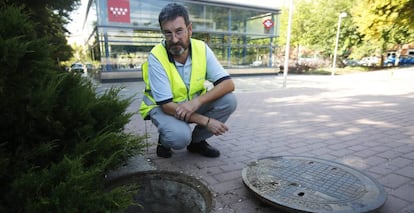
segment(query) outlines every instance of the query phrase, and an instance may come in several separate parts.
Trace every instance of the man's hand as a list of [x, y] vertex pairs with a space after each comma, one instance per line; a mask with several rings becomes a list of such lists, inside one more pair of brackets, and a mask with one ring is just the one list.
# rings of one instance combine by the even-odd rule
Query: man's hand
[[194, 99], [177, 105], [179, 106], [176, 109], [175, 117], [178, 119], [188, 122], [191, 116], [201, 105], [201, 104], [198, 98], [196, 98]]
[[228, 127], [223, 123], [222, 122], [212, 118], [209, 118], [209, 120], [206, 126], [206, 128], [216, 136], [221, 135], [228, 131]]

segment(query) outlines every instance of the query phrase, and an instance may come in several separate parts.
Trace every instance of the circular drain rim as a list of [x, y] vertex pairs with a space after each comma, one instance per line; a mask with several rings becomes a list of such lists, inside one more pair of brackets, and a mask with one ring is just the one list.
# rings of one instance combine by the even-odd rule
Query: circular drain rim
[[[198, 192], [204, 199], [205, 203], [205, 213], [210, 213], [214, 208], [214, 203], [213, 194], [210, 188], [198, 178], [185, 174], [181, 172], [177, 172], [164, 170], [150, 170], [146, 171], [140, 171], [124, 175], [119, 176], [112, 179], [108, 180], [107, 186], [107, 190], [111, 190], [118, 186], [132, 184], [140, 183], [145, 182], [141, 179], [144, 177], [148, 178], [152, 178], [155, 180], [159, 180], [163, 179], [167, 181], [174, 181], [180, 184], [184, 184]], [[140, 192], [138, 188], [138, 195]]]
[[[312, 157], [296, 156], [272, 156], [258, 159], [257, 161], [251, 163], [242, 170], [242, 179], [245, 186], [257, 196], [261, 200], [277, 208], [292, 212], [333, 212], [340, 213], [351, 212], [369, 212], [374, 211], [382, 207], [386, 200], [387, 195], [383, 187], [373, 178], [349, 166], [335, 162]], [[344, 183], [354, 190], [348, 190], [342, 187], [347, 193], [331, 193], [334, 191], [323, 191], [330, 187], [325, 188], [323, 184], [337, 180], [342, 181], [340, 177], [345, 177], [350, 179], [357, 180], [358, 186], [365, 186], [361, 189], [351, 184]], [[328, 172], [336, 173], [329, 179], [323, 179], [318, 174], [324, 174], [328, 168]], [[312, 174], [314, 168], [319, 168], [324, 170], [316, 174]], [[310, 167], [305, 170], [301, 171], [303, 166]], [[320, 186], [312, 185], [312, 180]], [[302, 173], [297, 173], [297, 167]], [[343, 199], [336, 202], [335, 199]], [[279, 191], [285, 194], [278, 194]], [[352, 196], [342, 196], [350, 194]], [[286, 176], [281, 178], [280, 176]]]

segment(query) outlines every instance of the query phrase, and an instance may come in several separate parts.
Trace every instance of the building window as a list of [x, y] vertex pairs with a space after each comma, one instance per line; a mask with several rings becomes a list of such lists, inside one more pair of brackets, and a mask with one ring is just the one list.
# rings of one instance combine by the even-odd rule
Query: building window
[[[272, 66], [271, 59], [273, 42], [278, 35], [277, 25], [266, 28], [263, 24], [264, 20], [269, 20], [277, 22], [279, 11], [266, 8], [251, 8], [246, 6], [228, 5], [215, 2], [181, 1], [187, 7], [190, 13], [190, 18], [193, 24], [193, 37], [205, 41], [212, 48], [221, 64], [226, 67], [243, 66]], [[158, 18], [159, 11], [166, 5], [172, 1], [161, 0], [157, 1], [147, 0], [121, 0], [129, 6], [129, 20], [109, 19], [108, 1], [112, 5], [116, 0], [94, 0], [95, 5], [90, 8], [97, 11], [88, 13], [88, 29], [95, 29], [89, 37], [89, 45], [94, 47], [95, 56], [99, 56], [104, 71], [139, 70], [141, 65], [146, 59], [150, 50], [163, 39], [159, 29]], [[96, 16], [95, 22], [89, 15]]]

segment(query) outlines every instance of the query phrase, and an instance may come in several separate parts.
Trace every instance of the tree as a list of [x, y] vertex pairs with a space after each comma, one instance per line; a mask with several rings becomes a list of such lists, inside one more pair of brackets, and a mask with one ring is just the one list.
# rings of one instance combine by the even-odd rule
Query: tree
[[[358, 27], [359, 32], [364, 35], [364, 41], [372, 43], [375, 43], [378, 48], [378, 54], [381, 55], [396, 44], [400, 48], [404, 44], [414, 41], [414, 27], [410, 21], [413, 17], [412, 13], [413, 5], [413, 0], [399, 0], [395, 1], [387, 0], [365, 0], [363, 1], [358, 1], [356, 5], [353, 7], [352, 11], [354, 15], [354, 22]], [[406, 11], [412, 11], [409, 13]]]
[[[414, 12], [413, 14], [414, 6], [414, 0], [410, 0], [403, 2], [399, 12], [401, 19], [403, 19], [407, 20], [407, 23], [414, 23]], [[412, 29], [414, 26], [412, 24], [408, 26]]]
[[[333, 53], [335, 42], [338, 19], [339, 14], [342, 12], [347, 12], [349, 17], [342, 19], [341, 28], [341, 34], [339, 42], [340, 53], [345, 53], [352, 46], [360, 42], [360, 35], [358, 35], [355, 29], [351, 24], [349, 11], [354, 1], [339, 1], [329, 0], [331, 1], [319, 0], [312, 1], [304, 0], [296, 0], [294, 3], [294, 10], [292, 22], [291, 45], [297, 47], [304, 46], [321, 54], [322, 56], [327, 57], [331, 56]], [[288, 9], [284, 8], [282, 11], [281, 20], [281, 34], [280, 42], [285, 44], [285, 39], [288, 14]]]

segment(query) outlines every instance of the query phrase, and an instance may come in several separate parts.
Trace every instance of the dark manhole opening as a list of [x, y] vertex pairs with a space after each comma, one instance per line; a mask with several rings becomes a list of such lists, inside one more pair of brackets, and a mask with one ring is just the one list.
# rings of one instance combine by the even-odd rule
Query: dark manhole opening
[[154, 170], [134, 173], [116, 178], [110, 181], [108, 188], [108, 190], [121, 185], [138, 184], [138, 192], [134, 198], [138, 205], [129, 207], [125, 212], [152, 213], [180, 213], [184, 212], [189, 213], [206, 213], [211, 212], [213, 205], [213, 201], [212, 194], [208, 188], [199, 180], [191, 176], [175, 172]]
[[320, 212], [351, 213], [374, 212], [382, 207], [386, 200], [387, 195], [383, 187], [373, 178], [349, 166], [331, 161], [311, 157], [291, 156], [277, 156], [263, 158], [249, 164], [242, 172], [242, 178], [245, 185], [261, 200], [275, 207], [288, 212]]

